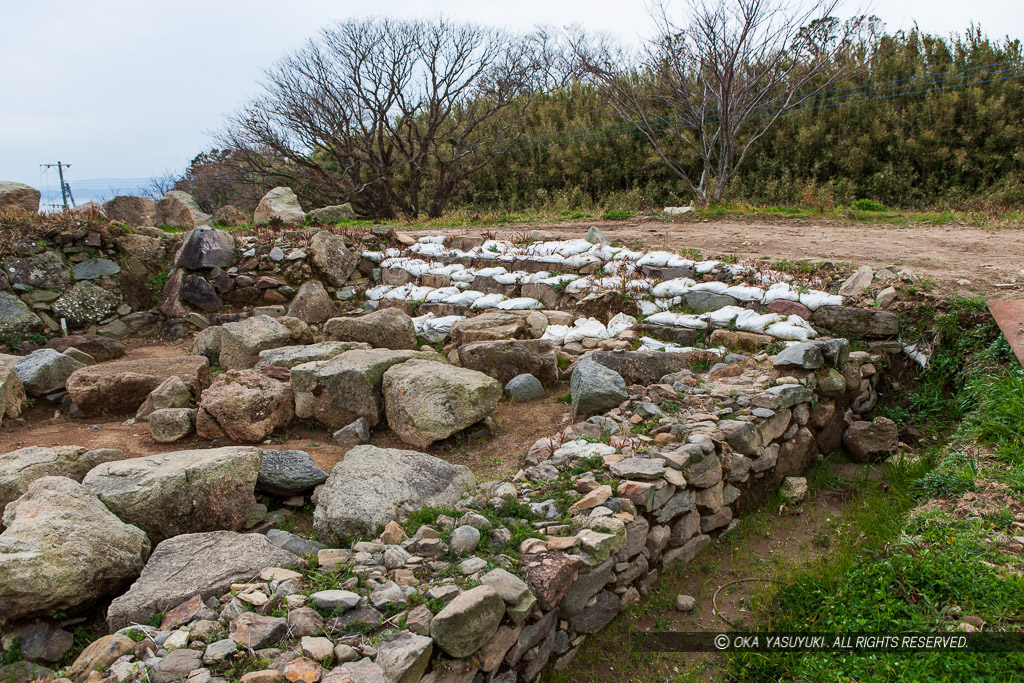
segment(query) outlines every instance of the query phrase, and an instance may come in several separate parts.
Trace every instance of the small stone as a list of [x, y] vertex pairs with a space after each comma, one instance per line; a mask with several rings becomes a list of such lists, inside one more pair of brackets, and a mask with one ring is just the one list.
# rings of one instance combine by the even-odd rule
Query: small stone
[[780, 491], [780, 496], [785, 504], [793, 506], [799, 505], [807, 495], [808, 489], [807, 479], [803, 477], [786, 477], [783, 482]]
[[283, 674], [285, 679], [293, 683], [317, 683], [323, 675], [323, 668], [315, 661], [306, 657], [299, 657], [288, 662], [285, 666]]
[[462, 555], [472, 553], [478, 546], [481, 538], [480, 531], [472, 526], [466, 525], [457, 528], [453, 531], [449, 540], [449, 544], [453, 552], [457, 555]]
[[300, 641], [300, 648], [303, 655], [319, 662], [324, 662], [330, 660], [333, 656], [334, 644], [328, 639], [323, 637], [303, 636]]
[[313, 593], [309, 597], [314, 606], [321, 609], [330, 610], [341, 609], [342, 611], [356, 607], [359, 603], [360, 599], [359, 595], [350, 591], [333, 589]]
[[676, 608], [677, 610], [683, 612], [689, 612], [694, 609], [696, 602], [694, 597], [683, 594], [677, 595]]
[[222, 639], [211, 644], [207, 647], [203, 655], [203, 660], [204, 664], [211, 665], [222, 661], [232, 656], [237, 650], [237, 643], [230, 639]]

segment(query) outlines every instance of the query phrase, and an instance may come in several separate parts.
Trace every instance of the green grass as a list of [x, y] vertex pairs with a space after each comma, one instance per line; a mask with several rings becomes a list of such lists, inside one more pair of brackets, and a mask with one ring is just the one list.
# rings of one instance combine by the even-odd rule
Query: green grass
[[[915, 465], [896, 470], [885, 497], [885, 513], [863, 528], [868, 536], [855, 551], [829, 557], [827, 564], [805, 568], [779, 589], [771, 600], [772, 630], [802, 632], [937, 633], [958, 631], [963, 616], [978, 617], [985, 621], [987, 631], [1016, 631], [1024, 619], [1024, 581], [1019, 574], [1020, 558], [1002, 551], [992, 538], [1013, 528], [1014, 513], [1003, 508], [982, 515], [956, 514], [954, 502], [969, 490], [990, 495], [1003, 482], [1024, 502], [1024, 373], [1011, 358], [1004, 338], [992, 339], [991, 320], [968, 321], [977, 302], [955, 303], [951, 312], [934, 318], [935, 330], [944, 336], [910, 403], [943, 428], [953, 430], [949, 445], [938, 446]], [[733, 654], [726, 658], [728, 678], [739, 680], [864, 681], [913, 680], [962, 680], [997, 681], [1017, 679], [1024, 664], [1024, 653], [918, 652], [914, 653], [809, 653]]]

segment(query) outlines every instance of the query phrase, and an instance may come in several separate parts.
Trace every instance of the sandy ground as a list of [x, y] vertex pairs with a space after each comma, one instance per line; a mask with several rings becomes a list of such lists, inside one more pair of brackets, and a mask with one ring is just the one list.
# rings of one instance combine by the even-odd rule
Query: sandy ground
[[[917, 275], [935, 279], [942, 294], [980, 294], [995, 298], [1014, 298], [1020, 296], [1024, 283], [1024, 230], [1016, 228], [991, 228], [921, 225], [902, 226], [799, 220], [767, 221], [755, 218], [734, 217], [727, 220], [666, 223], [651, 218], [628, 221], [589, 220], [488, 229], [493, 235], [503, 237], [524, 236], [529, 229], [545, 229], [566, 237], [582, 237], [591, 225], [597, 225], [610, 239], [629, 244], [638, 240], [649, 249], [668, 248], [674, 251], [683, 248], [697, 248], [707, 257], [735, 254], [743, 261], [753, 261], [761, 258], [824, 261], [856, 267], [894, 265], [911, 268]], [[446, 233], [479, 234], [481, 230], [434, 230], [412, 231], [416, 235]], [[958, 285], [957, 280], [968, 280], [970, 285]]]

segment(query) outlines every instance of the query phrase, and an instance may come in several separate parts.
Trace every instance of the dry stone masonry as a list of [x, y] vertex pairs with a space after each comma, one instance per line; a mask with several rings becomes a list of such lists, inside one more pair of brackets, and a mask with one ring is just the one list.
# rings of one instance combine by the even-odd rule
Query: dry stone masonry
[[[409, 238], [381, 225], [357, 236], [333, 230], [283, 228], [306, 218], [292, 191], [275, 187], [257, 208], [258, 231], [226, 231], [211, 225], [245, 220], [221, 211], [211, 218], [188, 196], [170, 193], [157, 203], [119, 196], [103, 207], [108, 216], [143, 227], [114, 236], [85, 231], [19, 246], [20, 256], [3, 261], [0, 333], [23, 335], [45, 330], [58, 336], [17, 356], [0, 356], [0, 420], [19, 420], [30, 400], [47, 400], [68, 416], [111, 415], [144, 422], [157, 444], [191, 439], [188, 448], [134, 459], [117, 450], [41, 444], [0, 455], [0, 590], [5, 650], [16, 636], [29, 663], [0, 669], [18, 681], [48, 675], [65, 683], [222, 683], [238, 674], [244, 683], [536, 681], [546, 668], [567, 669], [583, 642], [648, 592], [665, 568], [687, 565], [770, 495], [798, 507], [808, 491], [801, 475], [822, 456], [841, 447], [863, 461], [884, 458], [900, 447], [896, 424], [868, 416], [878, 401], [880, 353], [900, 352], [898, 318], [881, 305], [865, 307], [877, 274], [859, 271], [835, 294], [771, 269], [617, 247], [595, 228], [583, 239], [560, 240], [539, 233], [521, 243], [467, 236]], [[491, 415], [501, 400], [534, 401], [568, 387], [572, 418], [568, 426], [512, 453], [522, 466], [506, 480], [479, 482], [470, 469], [421, 451], [460, 434], [496, 429]], [[275, 450], [270, 440], [298, 420], [328, 427], [346, 456], [327, 472], [302, 450]], [[146, 329], [175, 339], [194, 332], [189, 355], [126, 360], [119, 339]], [[69, 663], [59, 664], [74, 640], [61, 620], [103, 610], [108, 631]], [[129, 306], [126, 274], [152, 277], [157, 263], [167, 276], [158, 305]], [[312, 505], [312, 534], [292, 525], [293, 510]], [[385, 430], [410, 448], [382, 448], [369, 443]], [[156, 221], [189, 231], [177, 236], [146, 228]], [[348, 216], [351, 207], [327, 207], [311, 217]], [[25, 197], [0, 185], [0, 197]]]

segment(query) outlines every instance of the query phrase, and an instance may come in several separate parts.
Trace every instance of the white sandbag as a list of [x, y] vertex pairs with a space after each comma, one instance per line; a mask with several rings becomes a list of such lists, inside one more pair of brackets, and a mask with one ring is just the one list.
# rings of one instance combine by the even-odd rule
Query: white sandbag
[[653, 251], [646, 254], [636, 261], [638, 266], [664, 267], [668, 261], [677, 255], [671, 252], [663, 251]]
[[697, 291], [708, 291], [717, 294], [723, 294], [728, 287], [727, 283], [716, 281], [704, 282], [697, 283], [691, 287], [692, 290]]
[[587, 252], [594, 246], [584, 239], [577, 239], [565, 241], [558, 245], [554, 252], [564, 257], [569, 257]]
[[486, 253], [498, 254], [503, 253], [508, 249], [510, 245], [508, 242], [499, 240], [486, 240], [480, 248], [481, 254]]
[[504, 295], [495, 293], [484, 295], [476, 299], [472, 304], [472, 308], [478, 310], [495, 308], [499, 303], [505, 299]]
[[580, 318], [575, 321], [573, 327], [567, 333], [564, 338], [564, 343], [577, 342], [587, 338], [598, 339], [606, 339], [610, 336], [607, 329], [604, 324], [594, 318]]
[[747, 310], [737, 306], [730, 305], [717, 310], [705, 313], [700, 316], [703, 319], [711, 321], [716, 327], [727, 327], [733, 323], [739, 314], [743, 313]]
[[778, 314], [760, 314], [751, 310], [745, 310], [738, 314], [734, 322], [735, 329], [755, 333], [764, 333], [765, 329], [770, 325], [780, 321], [783, 317]]
[[566, 286], [565, 291], [570, 294], [580, 294], [589, 291], [595, 287], [594, 277], [588, 276], [578, 278], [572, 281]]
[[739, 301], [748, 302], [759, 302], [763, 300], [764, 292], [762, 288], [744, 285], [735, 285], [725, 289], [724, 294], [730, 296]]
[[806, 341], [812, 337], [806, 329], [800, 326], [784, 321], [780, 321], [772, 324], [765, 328], [764, 333], [778, 339], [797, 342]]
[[492, 278], [501, 274], [507, 273], [507, 269], [502, 266], [491, 266], [474, 271], [476, 276]]
[[697, 261], [694, 266], [696, 273], [701, 274], [707, 274], [711, 273], [721, 266], [721, 262], [712, 260]]
[[785, 283], [777, 283], [770, 286], [765, 292], [763, 302], [767, 304], [777, 300], [799, 301], [799, 291], [792, 285]]
[[677, 296], [684, 294], [689, 291], [696, 284], [693, 279], [685, 278], [678, 278], [661, 282], [654, 286], [652, 292], [655, 297], [662, 298]]
[[425, 301], [433, 303], [442, 302], [446, 302], [451, 297], [460, 294], [460, 290], [456, 287], [451, 286], [434, 289], [426, 298]]
[[569, 326], [563, 325], [548, 325], [545, 329], [541, 339], [545, 339], [554, 341], [558, 343], [563, 343], [565, 337], [568, 333], [570, 329]]
[[407, 300], [424, 302], [426, 299], [435, 288], [425, 286], [414, 286], [410, 291], [407, 297]]
[[559, 254], [549, 254], [545, 255], [534, 256], [529, 259], [537, 263], [554, 264], [559, 264], [564, 263], [565, 258]]
[[394, 288], [387, 292], [383, 298], [389, 300], [407, 300], [410, 293], [415, 285], [408, 283]]
[[483, 293], [475, 290], [469, 290], [467, 291], [462, 291], [445, 299], [444, 303], [448, 304], [469, 306], [484, 295]]
[[675, 254], [666, 263], [666, 267], [687, 268], [692, 267], [695, 265], [694, 261]]
[[834, 295], [815, 290], [800, 293], [799, 302], [812, 311], [823, 306], [838, 306], [842, 305], [842, 297], [838, 295]]
[[436, 258], [447, 254], [447, 250], [442, 244], [428, 243], [417, 243], [409, 248], [410, 252], [419, 254], [425, 256]]
[[518, 297], [501, 301], [497, 304], [497, 308], [504, 310], [535, 310], [543, 307], [542, 303], [535, 299], [528, 297]]
[[453, 281], [460, 282], [471, 282], [476, 278], [475, 270], [471, 269], [465, 269], [457, 271], [450, 272], [450, 276]]
[[512, 271], [514, 272], [503, 273], [493, 276], [493, 278], [497, 283], [505, 285], [512, 284], [517, 284], [530, 275], [530, 273], [523, 271]]
[[368, 300], [377, 301], [383, 298], [388, 292], [395, 287], [392, 285], [384, 285], [382, 284], [367, 290], [366, 289], [365, 295]]
[[444, 244], [445, 236], [441, 235], [436, 235], [432, 236], [423, 236], [418, 239], [418, 243], [427, 244]]
[[575, 269], [582, 268], [588, 265], [601, 262], [601, 259], [589, 254], [584, 253], [571, 256], [566, 258], [563, 263], [566, 267]]
[[637, 324], [636, 318], [620, 312], [611, 318], [608, 324], [607, 330], [610, 336], [614, 337], [631, 328]]
[[637, 261], [645, 255], [645, 252], [635, 251], [625, 248], [617, 252], [614, 256], [614, 260], [620, 261], [624, 260], [633, 262]]
[[699, 316], [690, 314], [682, 314], [670, 311], [665, 311], [650, 316], [644, 321], [648, 323], [692, 329], [703, 329], [707, 327], [707, 322]]
[[383, 252], [375, 251], [365, 251], [361, 253], [361, 257], [366, 259], [374, 263], [380, 264], [385, 258], [385, 254]]
[[657, 302], [658, 301], [653, 302], [646, 300], [641, 300], [638, 304], [638, 306], [642, 315], [649, 316], [657, 312], [662, 309]]

